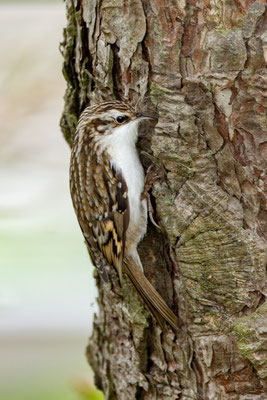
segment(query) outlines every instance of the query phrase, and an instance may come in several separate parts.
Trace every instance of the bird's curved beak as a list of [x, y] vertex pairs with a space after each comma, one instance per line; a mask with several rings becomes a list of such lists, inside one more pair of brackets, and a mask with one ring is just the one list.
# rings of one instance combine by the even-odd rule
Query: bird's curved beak
[[155, 115], [143, 113], [136, 113], [136, 117], [142, 119], [156, 119], [156, 120], [158, 119]]

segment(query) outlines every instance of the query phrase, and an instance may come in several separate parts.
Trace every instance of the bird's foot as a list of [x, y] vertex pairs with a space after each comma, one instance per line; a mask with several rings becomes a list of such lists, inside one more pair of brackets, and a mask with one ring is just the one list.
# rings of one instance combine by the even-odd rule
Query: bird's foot
[[153, 225], [159, 229], [161, 229], [161, 228], [155, 221], [153, 216], [154, 212], [154, 209], [151, 201], [151, 197], [149, 192], [152, 187], [154, 183], [160, 176], [156, 172], [152, 170], [153, 165], [150, 165], [147, 171], [145, 179], [144, 188], [143, 192], [141, 195], [141, 200], [146, 199], [147, 203], [149, 218]]

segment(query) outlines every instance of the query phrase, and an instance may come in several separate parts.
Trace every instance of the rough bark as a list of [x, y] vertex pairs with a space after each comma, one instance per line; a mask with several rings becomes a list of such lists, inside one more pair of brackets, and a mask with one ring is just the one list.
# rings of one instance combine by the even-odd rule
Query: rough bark
[[100, 314], [95, 317], [94, 329], [88, 348], [88, 359], [95, 372], [97, 386], [103, 390], [107, 399], [159, 399], [266, 400], [267, 367], [266, 288], [266, 258], [267, 212], [266, 200], [267, 124], [267, 14], [265, 1], [241, 0], [176, 0], [66, 0], [68, 21], [62, 47], [67, 88], [61, 125], [66, 139], [71, 145], [78, 115], [87, 104], [107, 98], [127, 99], [132, 105], [138, 103], [158, 114], [159, 119], [155, 129], [144, 127], [139, 146], [154, 157], [142, 157], [145, 168], [152, 162], [157, 169], [159, 177], [152, 190], [158, 222], [162, 228], [161, 232], [150, 226], [140, 250], [146, 274], [179, 317], [181, 330], [176, 337], [172, 331], [162, 333], [147, 312], [127, 280], [120, 291], [115, 273], [109, 288], [104, 287], [98, 278]]

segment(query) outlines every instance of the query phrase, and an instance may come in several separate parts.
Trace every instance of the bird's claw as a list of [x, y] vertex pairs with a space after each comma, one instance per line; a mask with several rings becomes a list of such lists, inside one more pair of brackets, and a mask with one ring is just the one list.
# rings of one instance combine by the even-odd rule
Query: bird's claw
[[145, 179], [144, 189], [142, 194], [141, 195], [141, 200], [146, 199], [147, 203], [148, 211], [148, 213], [150, 220], [155, 227], [161, 230], [161, 228], [155, 221], [153, 216], [154, 212], [153, 206], [152, 205], [150, 196], [149, 191], [153, 185], [155, 181], [160, 177], [154, 173], [151, 173], [151, 168], [152, 170], [153, 165], [150, 165], [147, 171]]

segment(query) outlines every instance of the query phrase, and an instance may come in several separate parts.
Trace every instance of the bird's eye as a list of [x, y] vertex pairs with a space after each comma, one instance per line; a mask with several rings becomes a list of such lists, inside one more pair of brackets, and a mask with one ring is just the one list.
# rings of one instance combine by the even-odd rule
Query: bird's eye
[[126, 116], [118, 116], [117, 118], [116, 116], [116, 121], [121, 124], [122, 123], [128, 119], [128, 117]]

